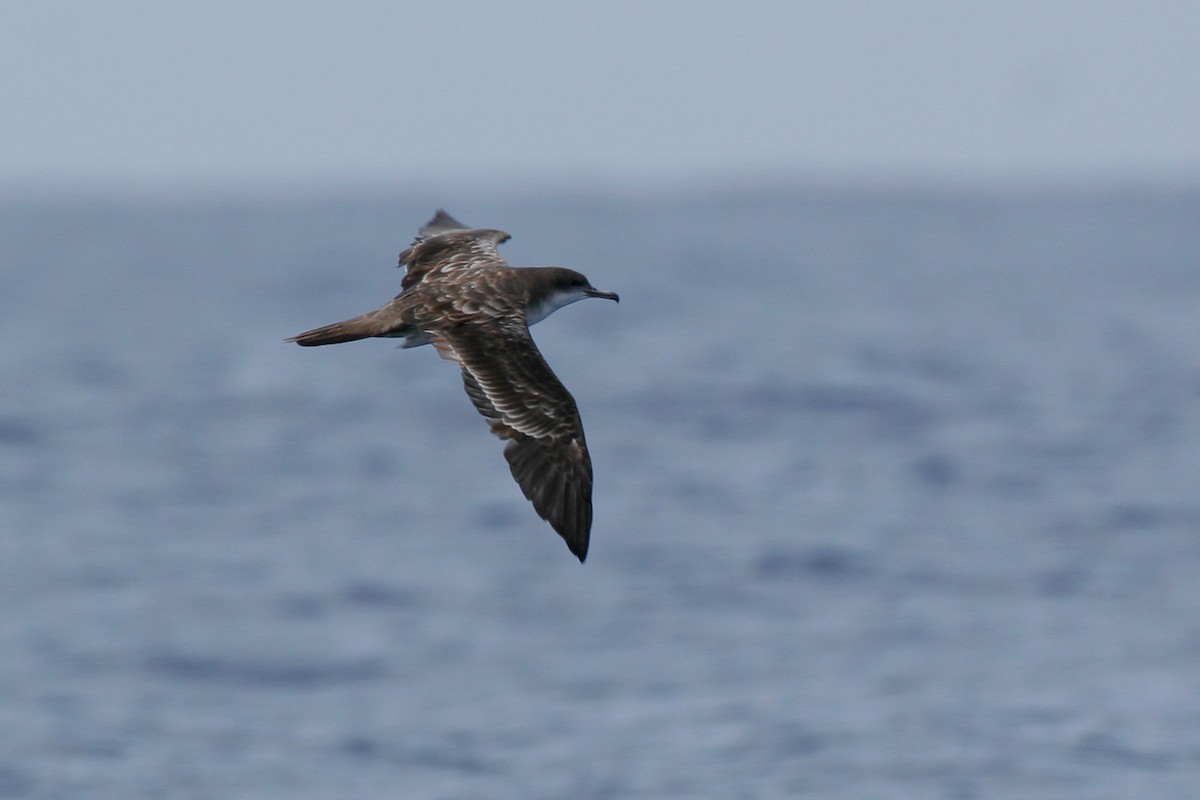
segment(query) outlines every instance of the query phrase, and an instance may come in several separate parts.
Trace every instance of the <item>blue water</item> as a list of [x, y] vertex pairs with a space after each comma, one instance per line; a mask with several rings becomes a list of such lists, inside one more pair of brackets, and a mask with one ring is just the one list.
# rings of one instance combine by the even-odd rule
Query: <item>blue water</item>
[[595, 464], [595, 521], [590, 559], [581, 567], [523, 499], [453, 368], [432, 353], [376, 340], [313, 350], [282, 344], [283, 337], [378, 306], [398, 290], [395, 256], [442, 198], [348, 194], [297, 199], [5, 201], [0, 218], [0, 603], [0, 798], [992, 798], [1196, 798], [1200, 769], [1200, 192], [1143, 189], [1043, 192], [795, 189], [702, 194], [484, 197], [449, 208], [467, 222], [510, 230], [512, 263], [572, 265], [623, 302], [574, 304], [534, 329], [543, 352], [580, 403]]

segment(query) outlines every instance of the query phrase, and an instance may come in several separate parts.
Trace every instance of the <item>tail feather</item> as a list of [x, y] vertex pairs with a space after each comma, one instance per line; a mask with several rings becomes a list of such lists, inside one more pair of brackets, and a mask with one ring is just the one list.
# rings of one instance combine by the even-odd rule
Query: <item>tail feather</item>
[[299, 334], [284, 341], [294, 342], [302, 346], [316, 346], [348, 342], [380, 335], [381, 331], [378, 323], [361, 317], [324, 326]]

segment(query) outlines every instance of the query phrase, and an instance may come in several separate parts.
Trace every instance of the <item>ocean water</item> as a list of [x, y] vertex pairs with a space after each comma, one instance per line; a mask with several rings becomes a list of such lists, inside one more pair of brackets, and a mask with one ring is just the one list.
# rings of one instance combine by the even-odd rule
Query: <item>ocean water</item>
[[216, 200], [5, 200], [0, 218], [0, 798], [859, 798], [1190, 799], [1200, 787], [1200, 192], [1146, 188], [1046, 192], [875, 190], [795, 187], [688, 194], [480, 197], [449, 209], [467, 222], [511, 231], [510, 262], [575, 266], [623, 302], [574, 304], [533, 329], [536, 340], [581, 407], [596, 470], [593, 549], [582, 567], [519, 495], [495, 441], [462, 392], [457, 370], [432, 353], [377, 340], [311, 350], [283, 344], [283, 337], [375, 307], [399, 290], [395, 257], [442, 199], [381, 194]]

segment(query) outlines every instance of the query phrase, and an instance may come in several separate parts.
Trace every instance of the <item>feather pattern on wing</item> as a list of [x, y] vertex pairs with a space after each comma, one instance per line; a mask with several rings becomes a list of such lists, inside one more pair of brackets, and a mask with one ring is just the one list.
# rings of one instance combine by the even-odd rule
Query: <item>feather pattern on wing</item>
[[440, 208], [433, 218], [421, 230], [413, 245], [400, 254], [399, 265], [407, 268], [401, 285], [403, 290], [409, 289], [434, 270], [445, 271], [468, 268], [508, 267], [507, 262], [499, 255], [498, 246], [511, 238], [508, 233], [494, 229], [471, 229], [460, 223]]
[[592, 468], [577, 407], [571, 394], [558, 380], [538, 350], [522, 320], [517, 324], [476, 325], [441, 331], [431, 336], [438, 353], [461, 366], [465, 390], [479, 413], [487, 419], [494, 435], [508, 441], [504, 451], [511, 473], [539, 516], [547, 520], [581, 562], [586, 557], [592, 516]]

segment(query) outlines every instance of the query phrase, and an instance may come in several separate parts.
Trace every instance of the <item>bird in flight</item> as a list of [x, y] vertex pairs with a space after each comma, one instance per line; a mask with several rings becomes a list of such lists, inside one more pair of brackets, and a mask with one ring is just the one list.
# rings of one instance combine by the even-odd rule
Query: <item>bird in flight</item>
[[353, 318], [304, 332], [286, 340], [304, 346], [326, 345], [373, 337], [401, 338], [405, 349], [432, 343], [441, 357], [460, 366], [466, 394], [498, 438], [508, 441], [503, 451], [515, 480], [540, 517], [548, 522], [582, 563], [587, 554], [592, 518], [592, 467], [577, 406], [571, 394], [555, 376], [530, 335], [529, 327], [564, 306], [592, 296], [618, 301], [618, 294], [595, 289], [583, 274], [563, 267], [511, 267], [499, 254], [497, 246], [511, 238], [501, 230], [468, 228], [440, 208], [398, 260], [406, 270], [400, 294], [382, 307]]

